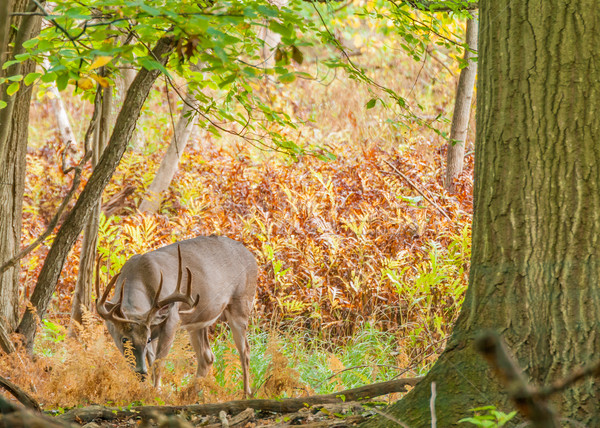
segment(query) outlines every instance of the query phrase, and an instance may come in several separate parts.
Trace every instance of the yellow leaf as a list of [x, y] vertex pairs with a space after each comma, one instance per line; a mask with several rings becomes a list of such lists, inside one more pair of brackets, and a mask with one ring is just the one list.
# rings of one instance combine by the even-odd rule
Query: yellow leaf
[[353, 38], [354, 46], [357, 48], [359, 48], [363, 46], [364, 40], [359, 34], [355, 34]]
[[109, 85], [109, 81], [103, 77], [95, 74], [90, 74], [90, 77], [100, 84], [103, 87], [108, 87]]
[[90, 70], [92, 70], [103, 66], [110, 62], [112, 58], [111, 56], [98, 56], [93, 62], [90, 67]]
[[77, 86], [82, 89], [86, 90], [88, 89], [92, 89], [94, 86], [94, 84], [92, 80], [86, 77], [82, 77], [84, 78], [80, 78], [77, 82]]

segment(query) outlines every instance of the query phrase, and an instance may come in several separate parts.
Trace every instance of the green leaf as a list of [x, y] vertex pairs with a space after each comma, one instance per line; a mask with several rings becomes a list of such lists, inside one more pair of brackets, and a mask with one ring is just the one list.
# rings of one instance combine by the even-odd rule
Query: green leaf
[[7, 90], [6, 88], [6, 93], [10, 96], [17, 92], [20, 86], [20, 84], [19, 82], [15, 82], [8, 86]]
[[35, 39], [30, 39], [26, 41], [22, 44], [23, 47], [27, 49], [30, 49], [34, 47], [38, 44], [39, 40], [40, 39], [33, 38]]
[[0, 109], [2, 109], [6, 107], [7, 105], [7, 103], [5, 101], [1, 100], [0, 101]]
[[33, 56], [29, 53], [23, 53], [15, 55], [15, 60], [21, 62], [22, 62], [31, 58]]
[[24, 81], [25, 85], [29, 86], [32, 83], [42, 75], [41, 73], [33, 72], [28, 74], [27, 74], [24, 79]]
[[159, 62], [155, 60], [150, 57], [144, 57], [146, 58], [141, 58], [139, 61], [140, 63], [145, 69], [150, 70], [159, 70], [163, 73], [168, 76], [170, 76], [170, 75], [167, 69]]
[[261, 15], [269, 17], [277, 17], [279, 12], [272, 7], [269, 7], [265, 5], [260, 5], [256, 7], [258, 11]]
[[269, 29], [272, 31], [282, 35], [284, 37], [288, 37], [292, 35], [292, 30], [291, 28], [276, 21], [271, 21], [269, 24]]
[[155, 8], [151, 7], [147, 5], [143, 2], [141, 2], [141, 4], [139, 6], [141, 9], [147, 13], [152, 16], [157, 16], [161, 14], [161, 11]]
[[237, 79], [237, 75], [234, 73], [222, 80], [220, 84], [219, 82], [219, 88], [222, 89], [229, 84], [233, 82]]
[[367, 109], [371, 109], [371, 108], [375, 107], [376, 104], [378, 99], [377, 98], [373, 98], [367, 102], [366, 107]]
[[285, 74], [284, 74], [279, 77], [279, 81], [283, 83], [290, 83], [296, 80], [296, 77], [295, 73], [287, 73]]
[[12, 65], [19, 63], [21, 61], [15, 60], [8, 60], [10, 61], [6, 61], [2, 66], [2, 69], [6, 69]]
[[6, 78], [8, 81], [17, 82], [21, 81], [23, 78], [23, 76], [19, 74], [20, 75], [16, 75], [10, 76]]
[[41, 76], [41, 81], [45, 83], [49, 83], [55, 81], [56, 79], [56, 73], [54, 72], [50, 72], [46, 73]]
[[60, 91], [65, 90], [68, 84], [69, 76], [68, 72], [63, 74], [59, 75], [56, 80], [57, 89]]

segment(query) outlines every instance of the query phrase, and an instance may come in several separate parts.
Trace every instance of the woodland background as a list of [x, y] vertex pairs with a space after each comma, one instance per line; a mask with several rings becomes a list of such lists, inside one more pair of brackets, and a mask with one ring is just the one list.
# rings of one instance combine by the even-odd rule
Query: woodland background
[[[462, 303], [469, 266], [472, 205], [473, 131], [468, 133], [465, 166], [452, 193], [444, 188], [447, 140], [463, 52], [465, 17], [440, 13], [444, 25], [428, 35], [419, 55], [402, 46], [412, 36], [394, 32], [389, 20], [370, 20], [360, 14], [373, 4], [356, 1], [327, 7], [325, 16], [347, 53], [379, 85], [398, 94], [419, 112], [413, 117], [384, 100], [381, 87], [366, 84], [338, 69], [324, 69], [319, 61], [333, 54], [332, 47], [315, 45], [302, 48], [302, 59], [289, 61], [288, 68], [307, 77], [284, 83], [267, 76], [252, 81], [252, 91], [274, 110], [285, 112], [296, 120], [296, 129], [278, 129], [301, 147], [317, 148], [305, 153], [281, 153], [224, 132], [220, 136], [201, 126], [195, 127], [177, 173], [156, 215], [137, 211], [169, 143], [182, 102], [175, 90], [159, 78], [144, 106], [132, 141], [103, 195], [97, 249], [102, 258], [104, 283], [133, 255], [199, 235], [221, 234], [243, 242], [256, 255], [259, 265], [259, 286], [251, 330], [251, 371], [257, 397], [287, 397], [313, 393], [325, 393], [402, 376], [416, 376], [427, 372], [441, 351]], [[193, 378], [195, 360], [185, 335], [179, 336], [166, 362], [168, 369], [161, 391], [138, 382], [93, 313], [85, 312], [74, 339], [68, 334], [73, 294], [78, 275], [81, 238], [68, 256], [46, 317], [38, 323], [35, 362], [18, 352], [0, 357], [0, 371], [30, 393], [48, 410], [98, 403], [126, 406], [132, 403], [163, 404], [220, 401], [239, 397], [241, 384], [238, 359], [227, 328], [216, 326], [213, 337], [217, 359], [213, 375], [199, 384]], [[75, 165], [80, 150], [66, 145], [57, 132], [52, 83], [33, 83], [21, 245], [25, 246], [43, 232], [71, 186], [71, 176], [63, 173], [64, 160]], [[83, 139], [94, 105], [79, 96], [72, 80], [60, 93], [78, 141]], [[21, 260], [20, 298], [27, 302], [54, 236]], [[86, 163], [79, 189], [84, 187], [92, 169]], [[176, 80], [173, 84], [183, 93], [186, 81]], [[117, 107], [122, 95], [115, 84]], [[426, 15], [411, 11], [416, 21]]]

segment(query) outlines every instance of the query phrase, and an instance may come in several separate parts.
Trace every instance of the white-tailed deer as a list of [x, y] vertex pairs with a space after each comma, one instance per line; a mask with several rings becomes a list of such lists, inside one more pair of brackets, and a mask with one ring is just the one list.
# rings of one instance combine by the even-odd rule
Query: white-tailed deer
[[[151, 366], [155, 387], [160, 384], [160, 369], [158, 365], [152, 366], [156, 359], [162, 359], [168, 354], [179, 324], [187, 330], [198, 360], [197, 376], [206, 376], [214, 360], [208, 337], [208, 329], [223, 313], [230, 326], [236, 346], [239, 352], [243, 375], [244, 394], [250, 395], [249, 370], [249, 349], [246, 334], [249, 315], [253, 307], [257, 278], [257, 266], [254, 256], [241, 243], [225, 237], [211, 236], [191, 239], [170, 245], [142, 255], [135, 255], [124, 264], [120, 273], [111, 280], [103, 294], [96, 302], [97, 313], [105, 320], [107, 327], [119, 350], [123, 353], [128, 342], [135, 358], [135, 371], [144, 377]], [[110, 290], [116, 284], [113, 300], [106, 302]], [[97, 270], [96, 286], [99, 297], [99, 274]], [[181, 290], [181, 284], [185, 280], [187, 285], [184, 294]]]

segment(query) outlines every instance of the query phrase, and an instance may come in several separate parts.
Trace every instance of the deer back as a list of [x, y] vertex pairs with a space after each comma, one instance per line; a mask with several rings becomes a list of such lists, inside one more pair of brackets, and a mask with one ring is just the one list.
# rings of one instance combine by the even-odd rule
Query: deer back
[[[256, 287], [257, 265], [253, 254], [240, 243], [226, 237], [210, 236], [190, 239], [166, 246], [145, 254], [134, 256], [126, 262], [121, 271], [112, 302], [116, 303], [119, 299], [124, 285], [121, 307], [122, 314], [131, 319], [150, 310], [158, 290], [162, 275], [163, 282], [159, 297], [161, 300], [176, 291], [178, 284], [178, 246], [181, 253], [181, 264], [187, 268], [182, 273], [181, 283], [185, 284], [188, 280], [188, 272], [191, 273], [191, 295], [198, 298], [198, 303], [191, 313], [178, 313], [179, 303], [171, 305], [170, 316], [180, 316], [183, 325], [197, 323], [205, 323], [216, 320], [230, 302], [234, 299], [246, 302], [252, 308]], [[183, 305], [182, 312], [187, 308]]]

